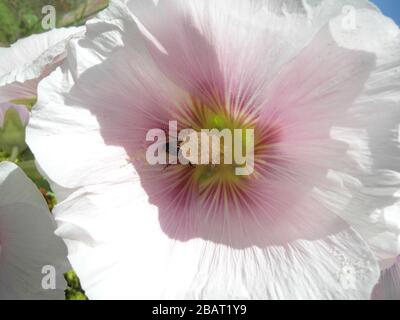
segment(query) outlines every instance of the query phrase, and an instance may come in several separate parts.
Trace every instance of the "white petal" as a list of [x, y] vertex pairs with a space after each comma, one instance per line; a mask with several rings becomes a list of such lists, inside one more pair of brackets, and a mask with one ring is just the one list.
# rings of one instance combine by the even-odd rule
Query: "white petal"
[[[16, 165], [3, 161], [0, 165], [0, 299], [63, 299], [66, 285], [62, 274], [67, 270], [68, 266], [66, 259], [66, 248], [60, 239], [54, 235], [54, 225], [46, 203], [36, 187]], [[56, 272], [55, 276], [56, 288], [47, 290], [42, 287], [42, 280], [50, 272], [42, 268], [46, 266], [52, 266]]]
[[[110, 7], [110, 11], [117, 10], [117, 18], [112, 19], [104, 12], [105, 21], [95, 20], [88, 24], [87, 38], [71, 41], [67, 59], [63, 67], [58, 69], [40, 83], [38, 102], [32, 113], [31, 121], [27, 129], [27, 141], [34, 153], [38, 163], [49, 178], [61, 187], [74, 188], [90, 184], [127, 181], [137, 178], [130, 162], [131, 153], [120, 145], [114, 146], [103, 139], [99, 119], [113, 119], [108, 131], [125, 146], [130, 140], [128, 123], [134, 123], [138, 121], [131, 113], [129, 106], [132, 102], [132, 93], [137, 85], [136, 73], [143, 72], [142, 65], [146, 68], [145, 73], [156, 85], [161, 79], [161, 73], [152, 70], [148, 55], [144, 50], [137, 27], [132, 18], [128, 18], [117, 2]], [[102, 65], [98, 66], [111, 52], [121, 46], [122, 37], [126, 48], [120, 51]], [[86, 108], [86, 99], [90, 100], [89, 104], [104, 114], [98, 115]], [[69, 161], [60, 171], [60, 156]], [[42, 152], [50, 146], [58, 152]], [[101, 81], [93, 83], [94, 78]], [[134, 101], [141, 101], [138, 96]], [[121, 29], [127, 29], [124, 34]]]
[[[350, 5], [355, 8], [374, 8], [367, 0], [348, 0], [284, 1], [278, 0], [270, 1], [244, 0], [219, 1], [211, 0], [200, 1], [192, 0], [174, 0], [170, 1], [160, 0], [156, 6], [152, 1], [140, 0], [126, 0], [127, 5], [137, 22], [145, 27], [144, 37], [148, 39], [150, 34], [155, 41], [166, 51], [173, 67], [172, 73], [180, 84], [187, 75], [187, 70], [180, 70], [179, 67], [187, 65], [196, 70], [198, 74], [213, 75], [219, 68], [229, 80], [228, 86], [233, 90], [242, 90], [249, 89], [240, 87], [241, 82], [246, 81], [247, 87], [251, 84], [253, 90], [270, 80], [278, 72], [280, 67], [295, 56], [331, 18], [341, 14], [344, 7]], [[200, 63], [209, 58], [203, 51], [206, 44], [211, 45], [218, 59], [219, 65]], [[201, 36], [200, 38], [191, 28], [195, 28]], [[196, 56], [196, 63], [190, 60], [192, 56]], [[201, 37], [208, 43], [202, 43]], [[170, 24], [171, 18], [175, 24]], [[166, 30], [165, 25], [170, 26]]]
[[56, 219], [60, 226], [56, 233], [66, 239], [71, 263], [79, 275], [86, 292], [91, 299], [174, 299], [232, 299], [236, 298], [249, 299], [369, 299], [372, 288], [379, 275], [379, 268], [367, 246], [355, 232], [345, 226], [339, 231], [324, 238], [313, 240], [299, 240], [285, 246], [233, 248], [200, 239], [182, 242], [171, 239], [161, 230], [156, 207], [148, 204], [147, 196], [141, 188], [133, 183], [108, 187], [88, 187], [77, 192], [56, 208]]
[[400, 209], [398, 205], [391, 206], [399, 200], [394, 195], [400, 188], [400, 142], [399, 138], [400, 110], [400, 29], [391, 19], [384, 17], [381, 13], [366, 9], [354, 10], [356, 27], [351, 30], [343, 27], [344, 16], [338, 17], [330, 22], [332, 35], [341, 46], [355, 50], [361, 50], [375, 54], [377, 58], [377, 65], [367, 82], [363, 92], [349, 110], [346, 119], [333, 130], [333, 137], [348, 144], [351, 149], [347, 152], [355, 162], [342, 170], [344, 174], [342, 184], [349, 188], [353, 199], [346, 210], [337, 213], [354, 226], [369, 243], [378, 257], [383, 260], [395, 258], [400, 252]]
[[[127, 180], [134, 178], [128, 156], [123, 148], [106, 145], [100, 133], [101, 129], [95, 116], [89, 111], [74, 105], [64, 110], [64, 90], [69, 91], [74, 84], [67, 83], [72, 80], [71, 74], [63, 74], [62, 69], [57, 69], [51, 76], [43, 80], [39, 86], [39, 97], [38, 102], [32, 113], [31, 120], [27, 129], [27, 142], [34, 153], [37, 162], [48, 177], [57, 184], [66, 188], [74, 188], [88, 184], [104, 182], [105, 183]], [[61, 168], [60, 157], [68, 160]], [[102, 102], [93, 97], [92, 103], [96, 105]], [[57, 152], [44, 152], [49, 146]]]
[[31, 98], [36, 96], [36, 87], [40, 78], [50, 73], [65, 57], [65, 52], [67, 41], [75, 35], [83, 32], [85, 28], [78, 28], [72, 27], [68, 28], [54, 29], [50, 31], [19, 40], [9, 48], [0, 48], [0, 101], [4, 101], [23, 98]]

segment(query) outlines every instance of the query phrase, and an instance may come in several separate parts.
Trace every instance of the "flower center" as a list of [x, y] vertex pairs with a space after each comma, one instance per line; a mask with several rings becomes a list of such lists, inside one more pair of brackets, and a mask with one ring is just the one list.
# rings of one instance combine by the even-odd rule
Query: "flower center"
[[[148, 129], [157, 128], [157, 139], [146, 136], [146, 142], [151, 141], [150, 147], [145, 143], [146, 161], [138, 161], [136, 168], [139, 173], [142, 185], [148, 194], [150, 202], [159, 208], [160, 225], [167, 234], [176, 239], [185, 240], [200, 236], [215, 241], [220, 241], [233, 245], [233, 239], [229, 239], [231, 233], [239, 234], [243, 221], [250, 220], [255, 224], [251, 217], [256, 216], [275, 200], [273, 191], [265, 187], [267, 180], [276, 179], [277, 158], [281, 161], [277, 145], [283, 136], [278, 122], [266, 125], [258, 119], [257, 108], [242, 108], [222, 103], [205, 103], [192, 98], [168, 110], [163, 116], [163, 119], [152, 121]], [[148, 161], [147, 154], [153, 154], [154, 150], [156, 155], [167, 153], [169, 157], [175, 158], [181, 154], [186, 162], [178, 161], [171, 162]], [[178, 139], [190, 128], [187, 136], [193, 139]], [[263, 198], [268, 198], [270, 203], [266, 204]], [[264, 197], [261, 192], [272, 195]], [[164, 161], [164, 157], [157, 158]], [[211, 237], [211, 233], [216, 235]]]
[[193, 183], [199, 187], [200, 191], [222, 185], [238, 185], [256, 174], [255, 169], [255, 158], [264, 151], [265, 146], [257, 126], [256, 118], [249, 114], [244, 114], [233, 113], [223, 106], [207, 106], [193, 98], [189, 105], [179, 109], [176, 116], [178, 124], [178, 133], [191, 128], [189, 133], [179, 144], [180, 153], [187, 162], [184, 166], [180, 165], [174, 166], [176, 170], [185, 170]]

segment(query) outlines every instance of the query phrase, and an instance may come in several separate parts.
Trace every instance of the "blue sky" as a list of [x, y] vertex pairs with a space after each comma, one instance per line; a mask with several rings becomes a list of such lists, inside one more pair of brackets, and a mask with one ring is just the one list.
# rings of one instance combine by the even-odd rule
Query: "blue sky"
[[390, 17], [394, 19], [397, 23], [399, 26], [400, 24], [400, 0], [373, 0], [374, 3], [382, 10], [385, 15]]

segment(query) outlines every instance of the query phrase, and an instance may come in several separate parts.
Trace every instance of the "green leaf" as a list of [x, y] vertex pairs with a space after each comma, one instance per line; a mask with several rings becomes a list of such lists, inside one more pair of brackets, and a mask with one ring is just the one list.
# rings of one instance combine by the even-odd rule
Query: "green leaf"
[[64, 277], [67, 282], [68, 288], [65, 290], [66, 300], [88, 300], [87, 295], [86, 297], [85, 293], [81, 287], [80, 281], [78, 277], [74, 271], [70, 270], [64, 274]]

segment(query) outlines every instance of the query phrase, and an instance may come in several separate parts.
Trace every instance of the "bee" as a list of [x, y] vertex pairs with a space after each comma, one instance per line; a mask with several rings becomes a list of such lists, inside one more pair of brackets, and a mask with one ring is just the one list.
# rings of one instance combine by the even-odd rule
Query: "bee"
[[[181, 146], [183, 143], [183, 141], [178, 141], [176, 146], [175, 148], [171, 146], [170, 142], [166, 142], [164, 146], [166, 153], [174, 157], [178, 157], [181, 150]], [[169, 162], [164, 168], [164, 170], [168, 168], [168, 167], [172, 165]], [[189, 163], [190, 167], [194, 168], [194, 166], [190, 161]]]

